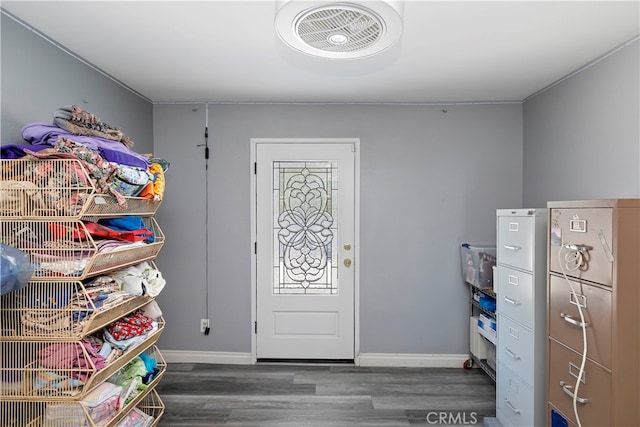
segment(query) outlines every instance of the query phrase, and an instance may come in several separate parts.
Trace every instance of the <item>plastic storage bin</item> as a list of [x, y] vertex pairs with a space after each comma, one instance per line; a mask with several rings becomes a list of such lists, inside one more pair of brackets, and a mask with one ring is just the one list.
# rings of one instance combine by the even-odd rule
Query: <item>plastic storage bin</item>
[[496, 300], [493, 298], [487, 295], [481, 295], [479, 299], [479, 304], [481, 308], [490, 312], [495, 312], [496, 308]]
[[461, 244], [461, 263], [463, 280], [468, 283], [481, 288], [493, 288], [493, 268], [496, 264], [496, 246], [478, 246], [467, 243]]
[[478, 318], [478, 332], [492, 343], [495, 345], [497, 342], [497, 324], [495, 320], [481, 313]]

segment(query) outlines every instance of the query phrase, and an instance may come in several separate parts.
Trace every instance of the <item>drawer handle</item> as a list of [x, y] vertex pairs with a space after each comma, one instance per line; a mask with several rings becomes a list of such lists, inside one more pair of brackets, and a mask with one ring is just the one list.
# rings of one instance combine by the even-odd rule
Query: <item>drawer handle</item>
[[588, 322], [580, 322], [576, 320], [571, 316], [564, 313], [560, 313], [560, 317], [564, 319], [567, 322], [575, 326], [580, 327], [586, 327], [589, 325]]
[[563, 381], [560, 381], [560, 385], [563, 389], [564, 392], [573, 399], [575, 398], [575, 399], [578, 403], [585, 404], [590, 400], [586, 398], [575, 397], [575, 395], [570, 389], [573, 387], [568, 385]]
[[520, 302], [519, 302], [515, 300], [505, 296], [504, 299], [507, 302], [514, 305], [520, 305]]
[[516, 408], [508, 398], [504, 398], [505, 403], [509, 406], [511, 410], [515, 412], [516, 414], [520, 414], [521, 412], [520, 410]]
[[516, 251], [523, 249], [521, 248], [523, 247], [511, 245], [503, 245], [505, 249]]
[[511, 357], [516, 360], [520, 360], [522, 358], [516, 354], [507, 347], [505, 345], [505, 352]]

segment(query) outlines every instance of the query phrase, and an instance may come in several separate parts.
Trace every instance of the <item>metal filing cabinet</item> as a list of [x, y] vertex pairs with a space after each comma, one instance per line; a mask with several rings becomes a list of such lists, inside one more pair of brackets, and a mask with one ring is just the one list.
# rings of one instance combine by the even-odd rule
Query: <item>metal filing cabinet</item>
[[[548, 228], [549, 243], [548, 300], [548, 376], [546, 426], [578, 426], [578, 418], [582, 427], [599, 426], [640, 426], [640, 392], [638, 387], [640, 377], [640, 199], [611, 199], [584, 201], [548, 202], [549, 213]], [[583, 359], [583, 333], [586, 333], [587, 348], [584, 369], [580, 369]], [[574, 396], [576, 396], [577, 418], [574, 412]], [[579, 306], [584, 318], [580, 318]]]
[[498, 325], [496, 415], [502, 426], [539, 426], [544, 424], [546, 368], [546, 274], [547, 270], [546, 255], [547, 209], [497, 209], [497, 284], [493, 284], [496, 292]]

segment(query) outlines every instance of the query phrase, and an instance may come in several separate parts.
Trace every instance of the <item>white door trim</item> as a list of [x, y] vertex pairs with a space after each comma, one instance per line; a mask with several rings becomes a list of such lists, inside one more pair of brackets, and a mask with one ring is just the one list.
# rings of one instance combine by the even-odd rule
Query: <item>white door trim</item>
[[251, 240], [250, 244], [251, 260], [251, 322], [249, 326], [251, 337], [251, 363], [256, 365], [257, 357], [256, 336], [254, 326], [257, 320], [257, 256], [254, 249], [257, 238], [257, 227], [256, 212], [257, 208], [256, 177], [254, 170], [254, 166], [257, 160], [257, 144], [301, 144], [306, 143], [321, 144], [352, 143], [355, 147], [354, 192], [354, 210], [355, 214], [354, 223], [355, 230], [354, 243], [354, 313], [354, 361], [358, 364], [359, 356], [359, 299], [359, 254], [360, 180], [360, 138], [251, 138], [250, 168], [251, 230]]

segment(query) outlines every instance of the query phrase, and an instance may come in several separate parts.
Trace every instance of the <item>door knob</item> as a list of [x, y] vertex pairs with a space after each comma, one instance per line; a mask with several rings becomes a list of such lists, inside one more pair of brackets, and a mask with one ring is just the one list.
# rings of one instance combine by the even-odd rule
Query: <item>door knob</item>
[[350, 267], [351, 263], [352, 263], [351, 259], [346, 258], [345, 260], [344, 258], [344, 264], [346, 267]]

